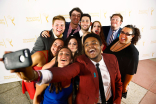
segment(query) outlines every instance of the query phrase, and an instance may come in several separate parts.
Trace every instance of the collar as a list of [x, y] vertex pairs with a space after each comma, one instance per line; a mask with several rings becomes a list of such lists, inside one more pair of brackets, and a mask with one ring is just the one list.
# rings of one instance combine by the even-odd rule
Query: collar
[[83, 34], [82, 30], [79, 31], [80, 37], [84, 36], [83, 35]]
[[63, 34], [62, 34], [58, 37], [54, 34], [53, 29], [52, 32], [54, 36], [55, 40], [57, 38], [61, 38], [63, 37]]
[[[102, 58], [99, 62], [98, 61], [99, 65], [103, 65], [106, 66], [103, 59], [103, 56], [101, 54]], [[92, 63], [96, 66], [97, 62], [95, 62], [90, 59]]]

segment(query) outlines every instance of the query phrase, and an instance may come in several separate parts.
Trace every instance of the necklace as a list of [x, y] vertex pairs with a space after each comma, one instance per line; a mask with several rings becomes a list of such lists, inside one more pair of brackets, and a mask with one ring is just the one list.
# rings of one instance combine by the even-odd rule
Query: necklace
[[119, 50], [123, 48], [127, 45], [127, 46], [131, 45], [129, 43], [132, 43], [130, 42], [126, 44], [124, 44], [124, 45], [120, 47], [115, 50], [113, 49], [118, 45], [119, 41], [110, 49], [110, 50], [114, 52], [118, 52]]

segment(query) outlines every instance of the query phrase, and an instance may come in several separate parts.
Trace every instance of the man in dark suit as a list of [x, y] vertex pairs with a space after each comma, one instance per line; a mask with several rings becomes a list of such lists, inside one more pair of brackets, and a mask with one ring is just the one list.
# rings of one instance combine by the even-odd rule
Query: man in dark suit
[[74, 34], [73, 35], [77, 37], [81, 40], [82, 37], [85, 33], [86, 35], [92, 23], [91, 20], [91, 16], [88, 14], [83, 14], [80, 20], [80, 22], [81, 30], [77, 32]]
[[80, 24], [79, 26], [80, 19], [83, 13], [80, 8], [76, 7], [77, 8], [73, 8], [69, 13], [71, 21], [72, 22], [66, 22], [65, 30], [63, 34], [63, 38], [65, 39], [69, 36], [76, 33], [77, 32], [81, 29]]
[[120, 14], [114, 14], [110, 17], [111, 25], [112, 26], [102, 26], [105, 37], [107, 44], [108, 45], [109, 45], [113, 42], [112, 41], [119, 37], [121, 29], [120, 27], [123, 21], [123, 16]]
[[[84, 50], [85, 54], [78, 57], [74, 63], [65, 67], [62, 68], [56, 67], [51, 68], [47, 70], [41, 70], [37, 72], [31, 69], [31, 67], [26, 68], [25, 70], [21, 69], [12, 70], [12, 72], [17, 72], [22, 79], [27, 80], [31, 80], [37, 81], [37, 84], [51, 83], [56, 82], [65, 82], [70, 79], [74, 78], [75, 76], [79, 75], [80, 79], [79, 87], [75, 102], [77, 104], [96, 104], [101, 103], [99, 104], [104, 104], [104, 102], [107, 104], [120, 104], [121, 102], [122, 86], [121, 77], [120, 73], [117, 59], [114, 55], [110, 54], [104, 54], [106, 53], [101, 54], [102, 43], [100, 37], [97, 35], [93, 33], [89, 34], [87, 34], [84, 38], [83, 42], [84, 44]], [[99, 66], [98, 68], [96, 65], [97, 63]], [[101, 88], [102, 89], [104, 90], [102, 92]], [[105, 96], [106, 97], [101, 97], [101, 96]], [[99, 75], [99, 71], [101, 72]]]
[[50, 36], [49, 38], [43, 37], [42, 36], [42, 32], [40, 35], [37, 39], [31, 52], [31, 54], [35, 53], [36, 51], [49, 50], [54, 39], [57, 38], [61, 38], [63, 37], [63, 33], [65, 29], [65, 18], [63, 16], [57, 15], [59, 16], [55, 16], [53, 19], [52, 24], [52, 29], [49, 31], [48, 32]]

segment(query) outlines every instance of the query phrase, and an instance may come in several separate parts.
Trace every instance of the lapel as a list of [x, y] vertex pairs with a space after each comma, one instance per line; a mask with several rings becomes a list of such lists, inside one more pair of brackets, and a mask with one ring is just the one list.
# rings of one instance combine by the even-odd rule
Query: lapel
[[91, 72], [91, 75], [95, 85], [96, 89], [99, 90], [99, 83], [98, 74], [95, 66], [87, 56], [84, 57], [86, 57], [84, 61], [86, 64], [87, 69]]
[[112, 68], [115, 68], [113, 63], [112, 62], [110, 58], [104, 57], [104, 56], [108, 54], [103, 54], [103, 58], [109, 72], [111, 80], [111, 86], [114, 81], [111, 79], [115, 79], [115, 74], [113, 70], [115, 70]]

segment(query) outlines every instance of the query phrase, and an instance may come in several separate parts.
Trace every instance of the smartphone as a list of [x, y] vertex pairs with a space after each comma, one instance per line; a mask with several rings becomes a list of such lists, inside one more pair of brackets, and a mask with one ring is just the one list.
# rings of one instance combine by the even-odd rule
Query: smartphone
[[9, 70], [21, 68], [27, 67], [32, 65], [32, 61], [30, 51], [29, 49], [21, 49], [23, 50], [19, 50], [11, 53], [5, 54], [3, 55], [3, 59], [5, 66], [6, 69]]

